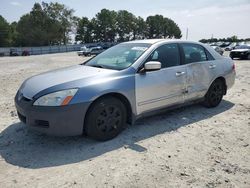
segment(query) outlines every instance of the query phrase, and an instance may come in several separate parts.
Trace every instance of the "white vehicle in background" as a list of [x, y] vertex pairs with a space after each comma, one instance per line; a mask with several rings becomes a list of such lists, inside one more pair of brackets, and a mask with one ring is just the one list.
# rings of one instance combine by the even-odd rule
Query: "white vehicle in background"
[[224, 51], [230, 51], [234, 49], [237, 45], [237, 43], [235, 42], [233, 43], [232, 43], [224, 49], [226, 50]]
[[77, 52], [78, 56], [84, 56], [97, 55], [105, 50], [100, 46], [92, 46], [86, 47], [88, 46], [84, 46], [80, 48], [82, 49], [81, 50]]
[[212, 48], [221, 55], [223, 55], [224, 51], [222, 48], [216, 45], [211, 45]]
[[90, 48], [87, 48], [85, 45], [79, 49], [81, 50], [77, 52], [78, 56], [80, 56], [84, 55], [89, 52], [90, 52]]

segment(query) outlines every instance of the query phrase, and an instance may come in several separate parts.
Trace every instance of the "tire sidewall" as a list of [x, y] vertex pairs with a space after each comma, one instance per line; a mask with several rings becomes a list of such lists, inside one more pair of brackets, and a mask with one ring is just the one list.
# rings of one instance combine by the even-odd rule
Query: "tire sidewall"
[[221, 84], [222, 88], [222, 90], [226, 89], [225, 88], [225, 87], [222, 81], [218, 79], [214, 81], [211, 85], [205, 97], [205, 103], [204, 101], [205, 106], [210, 107], [215, 107], [219, 105], [222, 100], [223, 96], [223, 91], [222, 94], [220, 97], [220, 99], [217, 103], [213, 103], [211, 99], [211, 92], [215, 86], [217, 84]]
[[[86, 116], [86, 118], [85, 131], [87, 135], [95, 139], [100, 141], [104, 141], [109, 140], [115, 137], [124, 129], [126, 124], [127, 114], [126, 109], [123, 103], [118, 99], [114, 97], [104, 97], [106, 98], [102, 98], [93, 103], [90, 108]], [[119, 108], [122, 114], [122, 118], [120, 126], [114, 131], [112, 132], [104, 133], [99, 130], [97, 126], [96, 121], [97, 114], [99, 114], [102, 108], [109, 105], [113, 105]]]

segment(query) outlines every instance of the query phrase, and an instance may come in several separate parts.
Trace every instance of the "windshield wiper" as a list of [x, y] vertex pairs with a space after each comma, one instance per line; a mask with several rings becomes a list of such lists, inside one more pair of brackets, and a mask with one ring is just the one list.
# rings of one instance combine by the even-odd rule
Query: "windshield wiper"
[[104, 66], [100, 65], [87, 65], [90, 66], [100, 68], [106, 68]]

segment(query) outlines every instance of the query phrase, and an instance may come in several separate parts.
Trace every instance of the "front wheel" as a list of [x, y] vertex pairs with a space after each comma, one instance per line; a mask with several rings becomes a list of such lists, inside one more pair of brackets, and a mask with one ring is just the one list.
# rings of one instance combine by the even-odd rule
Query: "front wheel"
[[225, 86], [222, 80], [217, 79], [217, 80], [214, 81], [211, 85], [206, 95], [205, 96], [204, 105], [209, 108], [215, 107], [219, 105], [222, 99], [224, 94]]
[[115, 137], [125, 128], [127, 115], [126, 109], [123, 103], [118, 99], [114, 97], [106, 97], [98, 100], [91, 106], [87, 114], [86, 121], [85, 130], [87, 135], [97, 140], [104, 141], [109, 140]]

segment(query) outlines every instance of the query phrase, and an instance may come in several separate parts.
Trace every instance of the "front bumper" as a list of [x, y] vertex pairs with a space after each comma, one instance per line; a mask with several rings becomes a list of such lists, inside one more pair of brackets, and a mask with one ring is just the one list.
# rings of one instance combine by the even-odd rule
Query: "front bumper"
[[35, 130], [49, 135], [58, 136], [70, 136], [81, 135], [83, 132], [83, 128], [85, 115], [90, 104], [90, 102], [76, 104], [65, 106], [51, 107], [37, 106], [33, 106], [33, 101], [21, 96], [20, 100], [16, 94], [15, 101], [15, 105], [17, 110], [18, 116], [20, 120], [31, 128]]

